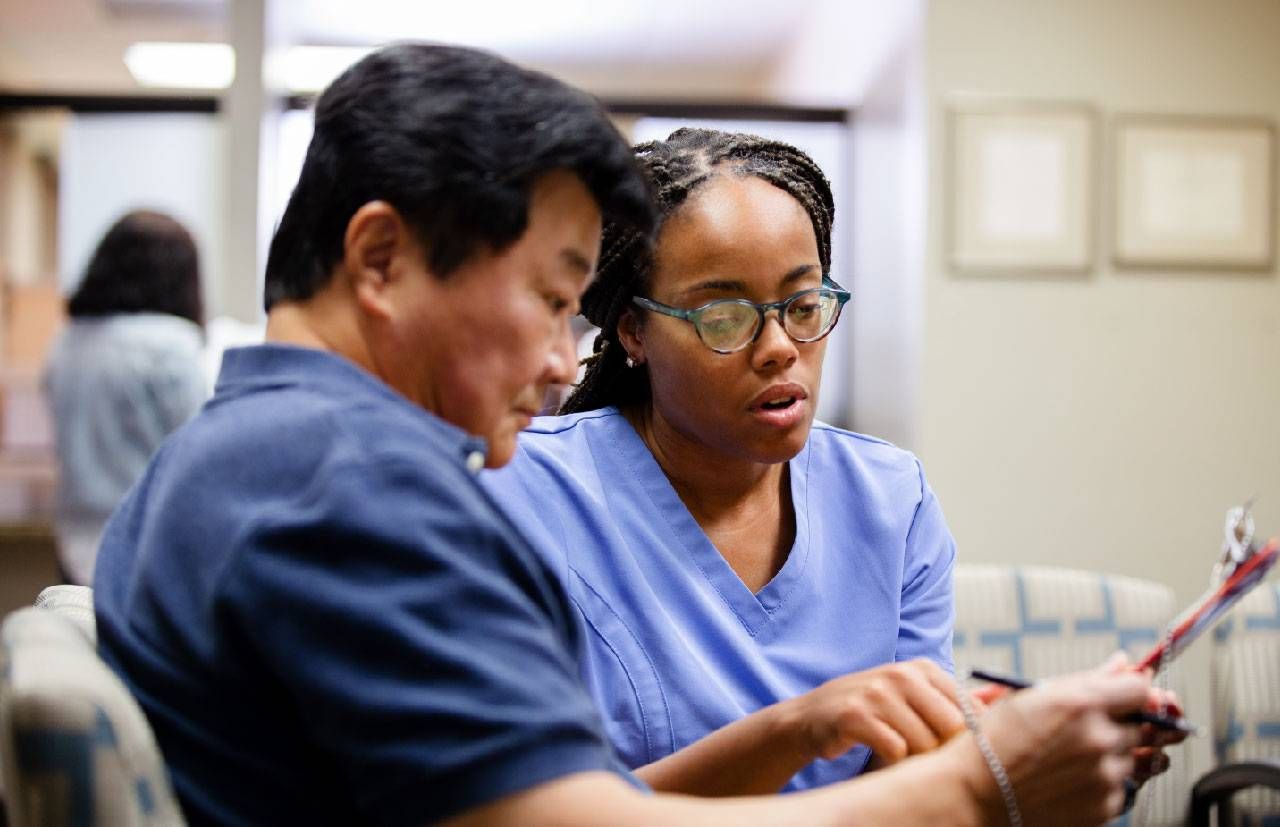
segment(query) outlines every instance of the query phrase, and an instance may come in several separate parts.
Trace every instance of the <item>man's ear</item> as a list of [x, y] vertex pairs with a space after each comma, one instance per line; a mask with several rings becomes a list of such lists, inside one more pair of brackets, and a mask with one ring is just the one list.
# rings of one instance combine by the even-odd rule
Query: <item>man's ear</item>
[[397, 210], [385, 201], [372, 201], [361, 206], [348, 222], [344, 236], [343, 269], [357, 302], [362, 308], [379, 316], [389, 316], [392, 308], [389, 292], [405, 269], [406, 258], [417, 253], [414, 237]]
[[620, 342], [626, 350], [629, 357], [639, 364], [645, 362], [645, 356], [642, 335], [642, 326], [638, 313], [633, 309], [629, 308], [621, 314], [617, 324], [617, 331]]

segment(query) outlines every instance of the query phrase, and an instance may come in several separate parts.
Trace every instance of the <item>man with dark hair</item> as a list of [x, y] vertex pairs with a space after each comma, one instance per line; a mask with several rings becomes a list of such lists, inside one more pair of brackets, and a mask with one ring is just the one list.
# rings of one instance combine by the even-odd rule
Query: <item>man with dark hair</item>
[[458, 824], [853, 823], [992, 823], [1021, 806], [1030, 819], [1089, 824], [1113, 809], [1137, 730], [1111, 719], [1142, 704], [1148, 683], [1138, 676], [1088, 676], [1016, 696], [983, 718], [989, 741], [974, 734], [870, 778], [785, 798], [715, 802], [648, 794], [615, 758], [573, 661], [580, 638], [560, 583], [473, 479], [482, 466], [505, 463], [549, 384], [569, 382], [575, 368], [569, 321], [596, 267], [603, 215], [620, 216], [647, 231], [652, 220], [645, 188], [626, 146], [596, 104], [579, 92], [483, 52], [408, 44], [377, 52], [347, 71], [318, 101], [315, 137], [271, 251], [267, 274], [268, 344], [227, 352], [214, 400], [162, 448], [106, 529], [95, 587], [100, 650], [141, 701], [171, 768], [177, 794], [192, 824]]

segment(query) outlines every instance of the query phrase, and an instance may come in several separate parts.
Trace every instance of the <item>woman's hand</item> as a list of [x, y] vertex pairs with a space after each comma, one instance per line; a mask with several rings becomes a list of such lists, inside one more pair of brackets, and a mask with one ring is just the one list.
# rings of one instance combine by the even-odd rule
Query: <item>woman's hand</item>
[[933, 750], [965, 727], [964, 719], [956, 698], [957, 689], [953, 678], [932, 661], [920, 659], [907, 662], [889, 664], [833, 679], [809, 692], [785, 702], [789, 718], [807, 743], [813, 756], [831, 759], [839, 757], [859, 743], [873, 750], [875, 766], [895, 763], [909, 756]]
[[875, 752], [875, 766], [897, 762], [904, 757], [932, 750], [965, 727], [953, 679], [933, 662], [918, 660], [885, 665], [834, 679], [807, 693], [769, 706], [725, 726], [674, 753], [636, 770], [637, 774], [655, 790], [703, 796], [734, 796], [777, 792], [788, 780], [818, 757], [834, 759], [863, 743]]

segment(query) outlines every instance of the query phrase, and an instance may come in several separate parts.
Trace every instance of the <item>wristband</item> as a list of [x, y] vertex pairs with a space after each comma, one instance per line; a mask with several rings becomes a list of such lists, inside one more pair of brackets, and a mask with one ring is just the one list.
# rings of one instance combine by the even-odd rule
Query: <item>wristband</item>
[[957, 692], [965, 723], [972, 736], [998, 787], [1004, 802], [1009, 821], [1010, 827], [1022, 827], [1023, 823], [1012, 784], [1005, 769], [985, 735], [980, 728], [967, 692], [963, 687], [957, 685]]

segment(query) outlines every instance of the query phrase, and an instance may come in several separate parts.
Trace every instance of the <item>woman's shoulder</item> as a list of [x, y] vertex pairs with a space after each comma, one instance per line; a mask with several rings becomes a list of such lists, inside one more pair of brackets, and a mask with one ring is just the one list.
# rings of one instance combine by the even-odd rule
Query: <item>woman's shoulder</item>
[[602, 484], [600, 466], [614, 468], [617, 463], [613, 446], [627, 437], [623, 430], [631, 427], [625, 418], [614, 407], [567, 415], [537, 417], [518, 437], [516, 454], [504, 468], [483, 472], [480, 477], [494, 492], [517, 485], [528, 492], [538, 492], [543, 499], [549, 499], [556, 490], [597, 491]]
[[600, 409], [564, 415], [539, 416], [521, 433], [518, 440], [522, 453], [541, 456], [562, 456], [579, 450], [588, 450], [593, 441], [616, 434], [621, 429], [630, 429], [630, 425], [617, 408], [608, 407]]
[[810, 455], [814, 460], [866, 474], [920, 476], [920, 462], [913, 453], [882, 439], [821, 422], [815, 421], [811, 430], [807, 448]]

